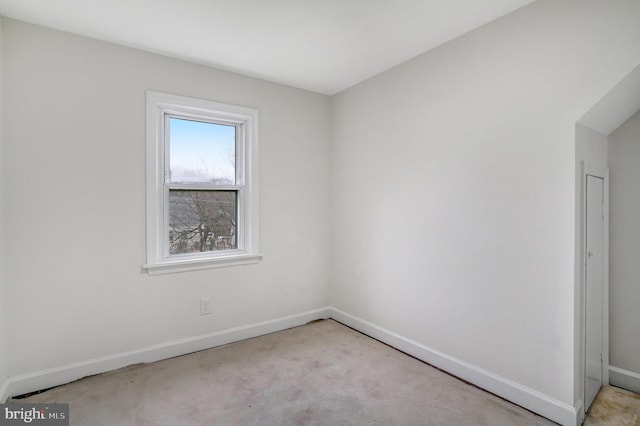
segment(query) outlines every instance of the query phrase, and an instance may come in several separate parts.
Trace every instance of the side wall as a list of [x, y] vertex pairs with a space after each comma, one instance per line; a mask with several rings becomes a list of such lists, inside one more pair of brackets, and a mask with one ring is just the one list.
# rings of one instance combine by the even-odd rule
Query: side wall
[[640, 111], [609, 135], [610, 201], [610, 211], [611, 217], [610, 236], [610, 347], [611, 383], [640, 393], [640, 340], [638, 336], [640, 329], [640, 312], [637, 307], [640, 296], [640, 263], [637, 258], [640, 251], [640, 196], [638, 183], [640, 178]]
[[512, 383], [517, 384], [574, 408], [580, 399], [575, 390], [575, 275], [575, 121], [640, 62], [640, 4], [635, 1], [589, 2], [561, 2], [541, 0], [343, 92], [333, 98], [334, 129], [333, 178], [335, 248], [332, 289], [336, 308]]
[[[584, 160], [585, 164], [597, 167], [606, 168], [608, 163], [608, 137], [594, 130], [579, 124], [576, 124], [576, 159], [579, 163]], [[576, 168], [578, 168], [578, 164], [576, 164]]]
[[0, 20], [0, 403], [4, 402], [6, 396], [5, 392], [7, 384], [9, 351], [7, 335], [8, 322], [7, 309], [5, 272], [4, 253], [4, 216], [3, 207], [5, 204], [3, 195], [4, 179], [4, 161], [5, 157], [3, 152], [4, 142], [3, 136], [4, 132], [3, 119], [3, 55], [2, 48], [3, 44], [2, 29], [2, 23]]
[[[10, 374], [15, 376], [186, 339], [281, 318], [327, 306], [329, 179], [329, 97], [3, 18], [5, 97], [5, 191], [3, 203], [6, 223], [6, 251], [9, 306], [11, 359]], [[260, 112], [261, 246], [265, 258], [260, 264], [150, 277], [140, 267], [145, 261], [145, 93], [147, 89], [258, 108]], [[199, 298], [213, 296], [213, 316], [199, 316]]]

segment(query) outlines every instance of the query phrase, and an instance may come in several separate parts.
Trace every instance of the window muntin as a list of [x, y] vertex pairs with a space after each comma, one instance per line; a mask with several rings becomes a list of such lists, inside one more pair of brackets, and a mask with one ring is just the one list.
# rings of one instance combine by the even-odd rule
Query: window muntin
[[261, 259], [258, 247], [257, 110], [154, 92], [147, 92], [147, 262], [144, 266], [149, 273], [158, 273], [251, 263]]

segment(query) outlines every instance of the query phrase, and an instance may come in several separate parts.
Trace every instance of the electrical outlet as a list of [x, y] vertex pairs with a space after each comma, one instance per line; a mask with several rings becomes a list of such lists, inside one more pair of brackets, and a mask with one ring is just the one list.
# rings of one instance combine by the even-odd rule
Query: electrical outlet
[[200, 315], [211, 315], [212, 313], [212, 300], [211, 296], [206, 298], [201, 298], [200, 301]]

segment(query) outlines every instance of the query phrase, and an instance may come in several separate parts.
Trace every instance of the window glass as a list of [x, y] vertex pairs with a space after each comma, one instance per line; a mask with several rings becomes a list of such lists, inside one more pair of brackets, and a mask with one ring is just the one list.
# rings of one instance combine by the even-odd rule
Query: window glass
[[235, 155], [236, 127], [232, 126], [170, 117], [169, 122], [169, 159], [170, 165], [169, 182], [174, 184], [189, 183], [203, 183], [223, 185], [232, 185], [236, 184]]
[[233, 249], [237, 249], [237, 191], [204, 190], [169, 190], [169, 251], [170, 255]]

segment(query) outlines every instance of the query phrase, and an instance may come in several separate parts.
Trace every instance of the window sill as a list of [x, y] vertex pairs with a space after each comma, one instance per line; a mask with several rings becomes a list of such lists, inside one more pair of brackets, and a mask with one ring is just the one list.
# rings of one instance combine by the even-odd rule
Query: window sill
[[241, 254], [229, 255], [217, 257], [181, 259], [173, 259], [165, 260], [157, 263], [145, 264], [141, 267], [146, 270], [149, 275], [155, 275], [175, 273], [199, 270], [226, 267], [258, 263], [262, 258], [262, 253], [243, 253]]

